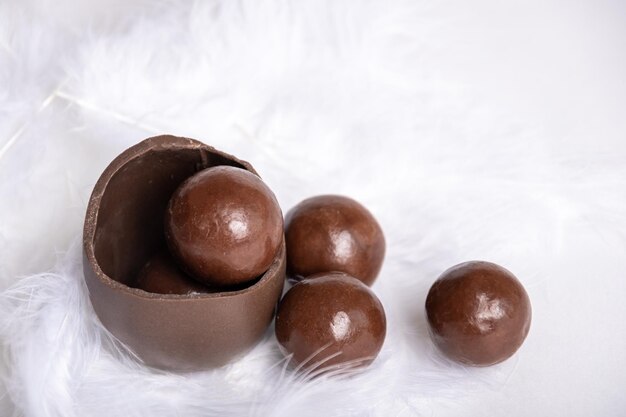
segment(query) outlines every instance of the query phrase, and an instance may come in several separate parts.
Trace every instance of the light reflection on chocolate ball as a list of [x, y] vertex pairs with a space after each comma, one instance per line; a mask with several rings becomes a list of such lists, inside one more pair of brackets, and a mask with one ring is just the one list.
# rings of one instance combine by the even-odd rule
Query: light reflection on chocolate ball
[[306, 370], [333, 369], [337, 367], [356, 368], [367, 366], [376, 358], [384, 342], [386, 331], [386, 320], [383, 306], [373, 292], [359, 280], [344, 273], [333, 272], [314, 275], [299, 282], [291, 288], [280, 302], [275, 321], [275, 332], [281, 351], [286, 355], [292, 355], [292, 364]]
[[209, 285], [230, 286], [253, 280], [265, 272], [274, 259], [283, 239], [283, 217], [275, 196], [259, 177], [249, 171], [229, 166], [218, 166], [201, 171], [189, 178], [174, 192], [167, 209], [165, 219], [166, 240], [172, 254], [182, 268], [196, 279]]
[[436, 346], [449, 358], [464, 364], [476, 366], [488, 366], [504, 361], [515, 353], [524, 341], [528, 333], [531, 321], [531, 305], [526, 291], [514, 275], [504, 268], [492, 263], [480, 261], [461, 263], [445, 271], [432, 286], [428, 294], [425, 307], [431, 336]]
[[371, 213], [359, 203], [347, 197], [334, 195], [323, 195], [304, 200], [287, 213], [285, 224], [285, 235], [287, 250], [287, 275], [293, 278], [300, 279], [319, 272], [340, 271], [358, 278], [367, 285], [371, 285], [377, 277], [383, 262], [385, 251], [385, 241], [382, 229]]

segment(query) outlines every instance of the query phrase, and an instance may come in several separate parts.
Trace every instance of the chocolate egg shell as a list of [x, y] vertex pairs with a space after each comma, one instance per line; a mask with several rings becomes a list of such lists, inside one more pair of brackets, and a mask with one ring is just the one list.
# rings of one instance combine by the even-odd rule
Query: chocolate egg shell
[[140, 270], [153, 255], [166, 248], [163, 227], [165, 209], [174, 190], [186, 179], [201, 170], [218, 165], [229, 165], [255, 172], [249, 164], [195, 140], [171, 136], [160, 136], [148, 139], [124, 151], [108, 166], [97, 181], [88, 204], [83, 234], [84, 274], [93, 307], [103, 325], [147, 365], [168, 370], [194, 371], [223, 365], [239, 357], [252, 348], [262, 337], [272, 319], [276, 304], [281, 294], [285, 276], [285, 252], [283, 243], [269, 270], [241, 290], [191, 295], [155, 294], [131, 287]]
[[202, 284], [194, 280], [184, 273], [175, 263], [168, 251], [164, 250], [155, 254], [144, 266], [139, 273], [136, 284], [136, 287], [148, 292], [163, 294], [197, 294], [215, 292], [216, 289]]
[[438, 278], [429, 291], [426, 301], [426, 310], [430, 333], [435, 344], [448, 358], [464, 364], [476, 366], [488, 366], [504, 361], [515, 353], [522, 344], [528, 333], [531, 321], [531, 305], [526, 291], [514, 275], [503, 267], [485, 261], [473, 261], [457, 265], [447, 270]]
[[344, 273], [333, 272], [314, 275], [294, 285], [286, 294], [279, 305], [275, 321], [275, 333], [282, 352], [286, 355], [292, 355], [292, 365], [310, 371], [323, 369], [364, 367], [372, 362], [378, 354], [383, 344], [386, 332], [386, 320], [383, 306], [373, 292], [359, 280]]
[[165, 230], [168, 246], [181, 267], [196, 279], [208, 285], [226, 286], [244, 283], [259, 276], [269, 268], [283, 240], [283, 216], [275, 196], [257, 175], [245, 170], [229, 166], [218, 166], [201, 171], [186, 180], [174, 193], [168, 205], [165, 217]]
[[353, 276], [370, 285], [374, 282], [381, 268], [385, 252], [385, 239], [381, 228], [371, 213], [359, 203], [347, 197], [335, 195], [323, 195], [304, 200], [287, 213], [285, 224], [285, 231], [287, 250], [287, 272], [290, 277], [298, 279], [317, 273], [332, 271], [341, 271]]

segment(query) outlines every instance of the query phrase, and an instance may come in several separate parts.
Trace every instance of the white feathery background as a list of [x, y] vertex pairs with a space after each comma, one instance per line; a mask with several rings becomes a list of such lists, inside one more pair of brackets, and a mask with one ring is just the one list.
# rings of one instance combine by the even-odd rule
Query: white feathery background
[[[0, 290], [0, 339], [4, 353], [0, 362], [0, 415], [33, 417], [162, 416], [433, 416], [626, 415], [626, 339], [626, 6], [618, 0], [570, 2], [562, 0], [498, 1], [320, 1], [30, 0], [0, 2]], [[389, 242], [385, 266], [374, 288], [388, 312], [388, 337], [379, 358], [368, 371], [349, 379], [318, 378], [307, 383], [284, 369], [270, 328], [264, 341], [242, 360], [219, 370], [183, 375], [152, 372], [116, 350], [95, 318], [82, 279], [79, 239], [87, 200], [98, 175], [116, 154], [141, 139], [161, 132], [193, 137], [251, 162], [277, 195], [284, 212], [304, 198], [321, 193], [345, 193], [363, 202], [379, 218]], [[525, 285], [534, 307], [530, 335], [516, 356], [499, 366], [473, 370], [446, 362], [434, 351], [426, 332], [423, 305], [428, 287], [446, 267], [472, 258], [498, 262], [514, 272]]]

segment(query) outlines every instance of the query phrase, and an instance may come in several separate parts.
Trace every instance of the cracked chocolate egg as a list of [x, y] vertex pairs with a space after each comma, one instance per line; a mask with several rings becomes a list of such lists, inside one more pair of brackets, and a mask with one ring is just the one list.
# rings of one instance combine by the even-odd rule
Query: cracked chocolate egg
[[[88, 204], [83, 233], [84, 276], [94, 310], [103, 325], [144, 364], [156, 368], [178, 371], [195, 371], [221, 366], [241, 357], [260, 341], [273, 318], [275, 307], [281, 295], [285, 277], [285, 246], [281, 242], [265, 270], [251, 280], [236, 287], [220, 288], [207, 292], [181, 290], [172, 290], [172, 264], [154, 263], [155, 256], [167, 250], [164, 229], [164, 217], [169, 200], [176, 189], [187, 179], [211, 167], [228, 166], [257, 176], [250, 164], [195, 140], [167, 135], [147, 139], [124, 151], [108, 165], [96, 183]], [[148, 291], [137, 288], [137, 279]], [[146, 277], [153, 283], [145, 282]]]

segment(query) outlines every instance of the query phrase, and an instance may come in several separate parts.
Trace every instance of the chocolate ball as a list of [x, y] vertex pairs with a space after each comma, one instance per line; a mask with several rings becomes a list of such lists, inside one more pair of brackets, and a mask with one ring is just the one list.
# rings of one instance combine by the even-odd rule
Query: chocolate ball
[[386, 332], [386, 320], [383, 306], [373, 292], [358, 279], [340, 272], [333, 272], [314, 275], [297, 283], [286, 294], [279, 305], [275, 321], [275, 332], [282, 352], [286, 355], [293, 355], [291, 365], [297, 365], [306, 370], [352, 369], [369, 365], [377, 356], [383, 344]]
[[291, 278], [300, 279], [316, 273], [335, 271], [341, 271], [358, 278], [367, 285], [372, 285], [381, 268], [385, 252], [385, 239], [381, 228], [371, 213], [359, 203], [347, 197], [334, 195], [324, 195], [307, 199], [298, 204], [288, 213], [285, 221], [286, 227], [285, 233], [287, 252], [287, 273]]
[[166, 239], [171, 252], [181, 267], [198, 280], [209, 285], [228, 286], [250, 281], [262, 274], [269, 268], [281, 244], [283, 237], [283, 217], [275, 196], [259, 177], [248, 171], [230, 166], [218, 166], [201, 171], [187, 179], [174, 193], [166, 210], [165, 223]]
[[528, 333], [531, 321], [531, 305], [526, 291], [514, 275], [503, 267], [492, 263], [480, 261], [473, 261], [459, 264], [445, 271], [431, 287], [426, 300], [426, 312], [431, 336], [435, 344], [448, 358], [464, 364], [475, 366], [489, 366], [503, 361], [513, 355], [522, 344]]
[[164, 250], [157, 253], [146, 263], [140, 272], [137, 279], [136, 286], [141, 289], [148, 292], [162, 294], [179, 294], [184, 295], [213, 292], [213, 289], [194, 280], [188, 276], [178, 268], [168, 252]]

